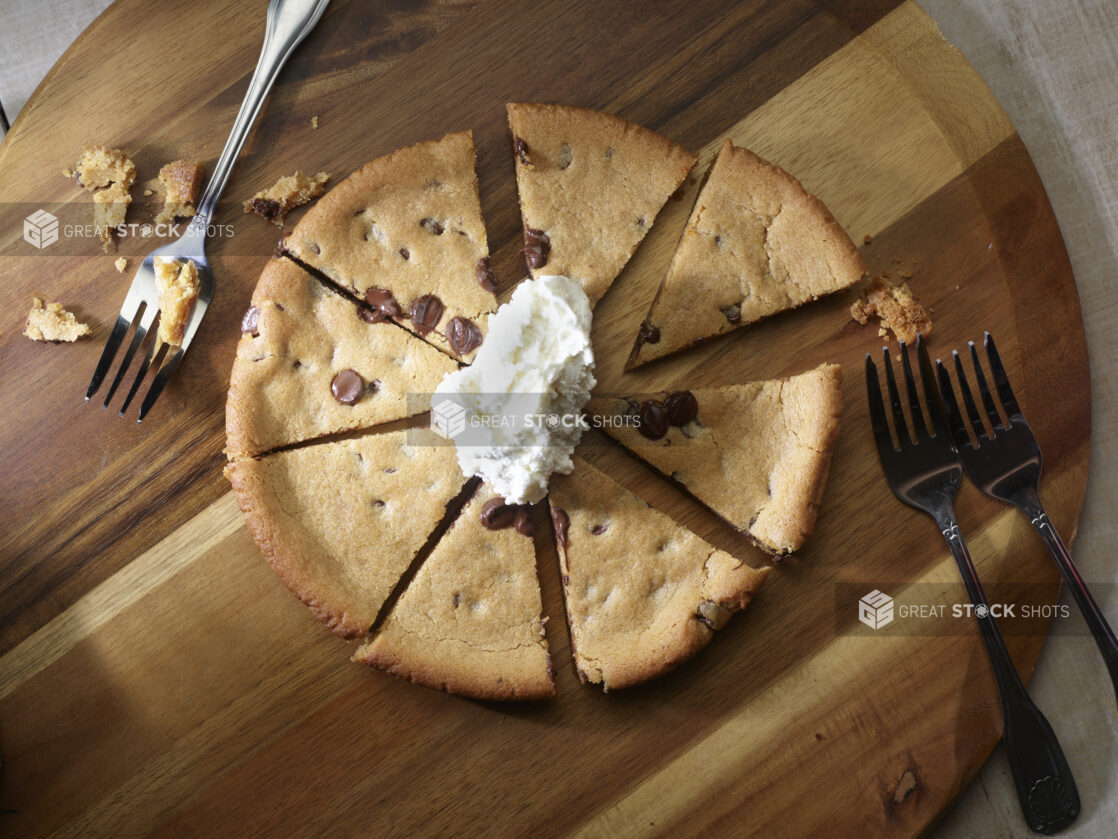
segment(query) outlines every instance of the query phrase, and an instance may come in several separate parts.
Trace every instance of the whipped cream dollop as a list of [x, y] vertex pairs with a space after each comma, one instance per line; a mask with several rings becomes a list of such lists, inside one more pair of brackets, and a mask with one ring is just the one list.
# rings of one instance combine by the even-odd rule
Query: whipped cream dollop
[[455, 437], [459, 465], [465, 475], [480, 476], [509, 503], [537, 502], [544, 497], [551, 473], [569, 474], [573, 467], [571, 455], [585, 427], [580, 415], [596, 382], [593, 373], [594, 360], [590, 342], [591, 313], [588, 298], [578, 284], [563, 276], [547, 275], [521, 282], [512, 295], [488, 320], [488, 333], [471, 366], [446, 374], [431, 402], [436, 407], [445, 399], [465, 407], [465, 430]]

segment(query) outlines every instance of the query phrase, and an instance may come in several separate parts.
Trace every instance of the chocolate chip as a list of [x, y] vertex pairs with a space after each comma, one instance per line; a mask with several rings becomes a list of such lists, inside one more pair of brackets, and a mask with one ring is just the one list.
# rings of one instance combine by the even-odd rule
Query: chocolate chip
[[410, 253], [407, 248], [401, 247], [399, 250], [400, 255], [406, 260], [410, 260]]
[[274, 304], [278, 311], [285, 312], [285, 309], [283, 305], [277, 302]]
[[664, 407], [671, 425], [681, 427], [695, 418], [698, 408], [697, 400], [690, 391], [681, 391], [673, 393], [664, 400]]
[[520, 505], [517, 511], [514, 524], [515, 530], [522, 535], [530, 537], [534, 535], [536, 528], [531, 515], [531, 509], [529, 505]]
[[365, 383], [361, 376], [351, 369], [345, 369], [336, 374], [331, 383], [331, 391], [335, 399], [341, 404], [352, 405], [359, 401], [365, 392]]
[[245, 313], [243, 317], [241, 329], [243, 334], [249, 334], [253, 337], [259, 337], [258, 326], [259, 312], [259, 308], [255, 306], [250, 306]]
[[442, 302], [436, 295], [424, 295], [412, 301], [409, 308], [409, 314], [415, 326], [417, 332], [421, 335], [426, 335], [437, 325], [445, 309]]
[[531, 165], [528, 145], [523, 139], [518, 136], [514, 136], [513, 141], [514, 153], [523, 165]]
[[251, 204], [253, 211], [269, 222], [273, 221], [281, 216], [282, 206], [279, 201], [273, 199], [253, 198]]
[[668, 414], [658, 402], [648, 401], [642, 404], [640, 412], [640, 423], [638, 429], [641, 435], [652, 440], [662, 439], [666, 434], [669, 427]]
[[311, 250], [317, 255], [321, 255], [321, 249], [319, 245], [313, 242], [310, 246]]
[[476, 269], [477, 281], [482, 288], [491, 293], [495, 293], [497, 289], [497, 284], [495, 276], [492, 270], [490, 258], [487, 256], [478, 261]]
[[603, 523], [594, 526], [591, 530], [592, 535], [600, 535], [608, 530], [608, 524]]
[[374, 501], [373, 507], [377, 508], [382, 508], [385, 506], [385, 502], [382, 500], [377, 499], [379, 500]]
[[459, 592], [455, 592], [452, 598], [452, 604], [455, 609], [459, 607], [461, 600], [461, 596]]
[[558, 547], [562, 549], [566, 547], [568, 539], [568, 535], [570, 522], [569, 517], [565, 510], [556, 506], [552, 506], [551, 510], [551, 514], [555, 536]]
[[302, 369], [303, 365], [300, 360], [295, 360], [292, 365], [293, 370], [297, 370]]
[[547, 233], [533, 228], [525, 228], [525, 245], [521, 252], [525, 257], [530, 269], [538, 269], [547, 264], [550, 247], [550, 239]]
[[722, 242], [722, 238], [721, 235], [716, 235], [714, 238], [714, 242], [717, 247], [721, 247]]
[[739, 304], [736, 304], [724, 307], [721, 310], [729, 323], [734, 324], [740, 323], [741, 319], [741, 308]]
[[642, 228], [645, 227], [646, 221], [644, 216], [639, 216], [636, 222], [637, 226]]
[[660, 328], [652, 324], [646, 320], [641, 324], [638, 336], [638, 344], [655, 344], [659, 342], [661, 338]]
[[480, 346], [483, 341], [483, 336], [479, 328], [470, 320], [460, 317], [454, 317], [449, 323], [447, 329], [447, 339], [454, 352], [460, 355], [464, 355]]
[[366, 290], [365, 295], [366, 301], [373, 310], [381, 313], [382, 317], [399, 317], [404, 312], [390, 290], [374, 287]]
[[378, 309], [358, 308], [358, 317], [362, 320], [368, 323], [373, 324], [379, 323], [385, 320], [385, 315]]
[[490, 530], [498, 530], [513, 526], [516, 521], [518, 513], [518, 506], [506, 503], [503, 497], [494, 497], [484, 504], [480, 514], [480, 519], [483, 526]]
[[444, 225], [439, 221], [429, 217], [425, 217], [419, 221], [420, 226], [435, 235], [442, 235], [444, 231]]

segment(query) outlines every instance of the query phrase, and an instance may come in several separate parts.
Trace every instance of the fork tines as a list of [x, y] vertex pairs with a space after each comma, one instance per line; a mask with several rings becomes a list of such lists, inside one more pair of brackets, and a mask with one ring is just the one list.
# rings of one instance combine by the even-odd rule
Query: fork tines
[[933, 369], [922, 336], [917, 336], [916, 347], [920, 377], [928, 407], [925, 413], [913, 372], [906, 343], [900, 342], [901, 362], [912, 433], [909, 433], [909, 421], [905, 417], [888, 347], [882, 347], [886, 384], [896, 436], [892, 437], [881, 394], [876, 365], [870, 355], [866, 355], [866, 377], [872, 427], [880, 450], [885, 443], [894, 451], [900, 451], [927, 438], [935, 438], [946, 429], [938, 403], [939, 394]]
[[953, 362], [965, 413], [960, 408], [949, 373], [942, 361], [937, 359], [936, 365], [940, 391], [943, 397], [948, 421], [956, 445], [961, 448], [971, 442], [967, 428], [967, 419], [976, 439], [975, 449], [980, 447], [983, 441], [989, 442], [1000, 432], [1006, 432], [1017, 423], [1024, 423], [1024, 417], [1009, 381], [992, 336], [987, 332], [984, 336], [984, 347], [1000, 405], [1005, 414], [1004, 420], [988, 385], [974, 341], [968, 343], [975, 380], [986, 418], [985, 424], [976, 401], [959, 352], [952, 350]]
[[121, 312], [108, 339], [84, 398], [89, 401], [99, 389], [112, 366], [115, 358], [128, 333], [132, 330], [132, 338], [101, 406], [108, 407], [139, 349], [145, 348], [142, 362], [119, 411], [120, 416], [124, 415], [153, 364], [157, 374], [140, 410], [138, 421], [142, 421], [168, 377], [161, 378], [159, 374], [169, 353], [167, 346], [160, 341], [153, 330], [158, 313], [154, 307], [141, 300], [129, 317], [126, 311]]

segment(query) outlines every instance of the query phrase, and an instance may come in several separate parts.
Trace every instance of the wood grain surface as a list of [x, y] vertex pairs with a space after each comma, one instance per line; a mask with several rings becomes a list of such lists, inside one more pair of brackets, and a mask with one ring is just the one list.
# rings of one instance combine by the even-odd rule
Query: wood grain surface
[[[700, 155], [699, 175], [726, 135], [790, 170], [822, 198], [862, 248], [872, 271], [904, 272], [935, 320], [934, 354], [993, 331], [1045, 455], [1044, 502], [1061, 533], [1073, 535], [1086, 483], [1090, 416], [1086, 350], [1076, 292], [1057, 224], [1027, 152], [985, 85], [913, 2], [423, 2], [335, 2], [283, 72], [232, 178], [216, 220], [236, 230], [210, 250], [219, 289], [195, 343], [157, 407], [142, 425], [80, 400], [130, 279], [92, 248], [35, 249], [21, 240], [22, 218], [39, 207], [60, 215], [89, 199], [58, 174], [89, 140], [129, 149], [144, 180], [175, 156], [215, 161], [249, 79], [264, 28], [261, 3], [118, 0], [64, 55], [0, 146], [0, 273], [0, 832], [9, 835], [553, 835], [914, 835], [927, 831], [987, 757], [1000, 732], [999, 708], [984, 651], [973, 626], [948, 634], [863, 629], [837, 599], [845, 583], [951, 604], [964, 599], [954, 566], [931, 521], [893, 500], [880, 472], [867, 422], [860, 363], [881, 339], [846, 315], [856, 288], [624, 375], [622, 367], [698, 188], [669, 205], [594, 317], [601, 391], [642, 390], [736, 382], [797, 372], [825, 360], [843, 363], [845, 416], [817, 531], [803, 551], [776, 567], [759, 598], [692, 662], [660, 681], [610, 695], [579, 684], [570, 662], [553, 547], [541, 543], [539, 563], [559, 693], [554, 701], [513, 706], [470, 702], [407, 684], [347, 661], [354, 648], [331, 635], [280, 585], [254, 547], [221, 475], [224, 396], [242, 312], [279, 231], [240, 212], [239, 201], [295, 168], [343, 176], [373, 157], [450, 130], [473, 128], [479, 148], [480, 190], [498, 277], [505, 291], [524, 273], [505, 101], [560, 101], [614, 112], [654, 128]], [[986, 585], [1037, 583], [1037, 597], [1056, 592], [1056, 574], [1025, 520], [965, 485], [958, 500], [960, 522]], [[584, 455], [702, 536], [756, 565], [766, 561], [744, 539], [613, 444], [591, 437]], [[94, 325], [94, 339], [61, 347], [31, 343], [19, 335], [33, 292], [65, 303]], [[1044, 642], [1044, 620], [1019, 622], [1006, 642], [1026, 679]], [[160, 59], [161, 46], [185, 32], [204, 48], [173, 65]], [[139, 256], [152, 245], [132, 240], [120, 252]]]

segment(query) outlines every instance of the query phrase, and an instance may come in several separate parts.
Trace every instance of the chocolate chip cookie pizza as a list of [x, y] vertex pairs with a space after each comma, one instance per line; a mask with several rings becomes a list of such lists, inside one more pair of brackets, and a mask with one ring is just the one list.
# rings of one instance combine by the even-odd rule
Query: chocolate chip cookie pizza
[[654, 219], [668, 199], [681, 185], [697, 160], [689, 152], [653, 131], [616, 116], [582, 108], [542, 104], [509, 104], [507, 108], [525, 236], [524, 255], [533, 278], [543, 274], [561, 274], [581, 284], [592, 306], [604, 295], [652, 226]]
[[339, 286], [366, 300], [375, 313], [400, 323], [457, 358], [469, 359], [485, 337], [487, 315], [496, 309], [495, 282], [489, 267], [488, 244], [478, 196], [475, 150], [471, 132], [464, 131], [396, 151], [371, 162], [330, 191], [301, 219], [283, 245], [289, 254], [322, 273]]
[[422, 565], [373, 637], [353, 658], [426, 686], [483, 699], [529, 699], [550, 697], [555, 691], [544, 627], [531, 520], [526, 510], [508, 505], [483, 485]]
[[586, 461], [578, 458], [572, 475], [553, 475], [549, 496], [559, 557], [573, 654], [581, 681], [599, 684], [606, 690], [627, 687], [664, 673], [694, 655], [735, 612], [745, 608], [768, 574], [768, 568], [757, 570], [709, 544], [653, 508]]
[[449, 502], [461, 491], [465, 481], [458, 468], [453, 447], [434, 445], [408, 445], [406, 432], [401, 430], [272, 453], [264, 458], [233, 460], [225, 470], [255, 541], [283, 582], [335, 633], [350, 639], [368, 631], [389, 594], [444, 516]]
[[604, 430], [662, 473], [679, 482], [699, 500], [772, 554], [785, 554], [800, 549], [813, 530], [843, 412], [839, 365], [825, 364], [811, 371], [787, 378], [723, 387], [702, 388], [642, 398], [591, 400], [590, 412], [619, 417], [629, 414], [635, 421], [603, 424]]
[[234, 458], [256, 455], [301, 441], [396, 420], [428, 409], [422, 395], [432, 393], [444, 375], [458, 367], [451, 358], [392, 322], [332, 290], [288, 258], [270, 259], [261, 275], [242, 323], [242, 333], [233, 367], [226, 409], [227, 453]]
[[699, 194], [662, 284], [638, 335], [629, 363], [630, 368], [683, 349], [703, 339], [722, 334], [854, 284], [866, 273], [866, 266], [853, 242], [819, 199], [809, 194], [792, 175], [743, 148], [735, 148], [729, 138], [723, 144]]

